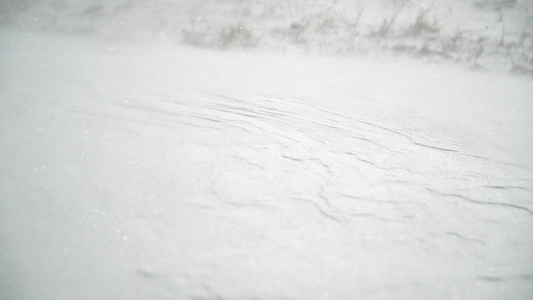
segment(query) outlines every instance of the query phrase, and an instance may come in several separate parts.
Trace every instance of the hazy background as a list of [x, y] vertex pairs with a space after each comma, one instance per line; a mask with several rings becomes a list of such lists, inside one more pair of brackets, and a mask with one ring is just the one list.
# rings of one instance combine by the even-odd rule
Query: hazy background
[[151, 38], [163, 38], [180, 44], [219, 49], [231, 49], [242, 51], [272, 50], [278, 52], [292, 51], [340, 56], [405, 56], [416, 57], [430, 62], [449, 61], [477, 68], [531, 74], [533, 45], [531, 36], [533, 1], [527, 0], [449, 0], [440, 2], [419, 0], [346, 1], [293, 0], [287, 1], [236, 0], [214, 1], [207, 0], [193, 1], [176, 1], [160, 0], [154, 1], [122, 0], [118, 1], [36, 0], [11, 1], [3, 0], [0, 6], [0, 26], [35, 32], [54, 34], [84, 36], [101, 40], [140, 40], [147, 41]]

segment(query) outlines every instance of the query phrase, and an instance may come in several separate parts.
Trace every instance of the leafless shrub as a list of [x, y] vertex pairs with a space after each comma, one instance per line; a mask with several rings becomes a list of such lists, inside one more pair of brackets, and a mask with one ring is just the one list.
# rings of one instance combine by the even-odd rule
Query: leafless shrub
[[461, 41], [463, 38], [463, 32], [459, 27], [451, 34], [440, 34], [442, 49], [445, 52], [457, 52], [460, 48], [461, 44], [460, 46]]
[[511, 67], [510, 72], [513, 73], [518, 74], [533, 75], [533, 55], [529, 54], [529, 57], [527, 54], [523, 53], [519, 53], [516, 57], [511, 59]]
[[219, 37], [219, 41], [218, 45], [222, 48], [225, 49], [231, 46], [238, 46], [247, 48], [252, 46], [257, 42], [251, 30], [242, 25], [238, 24], [220, 30]]
[[414, 22], [406, 31], [409, 35], [417, 36], [424, 33], [434, 34], [440, 31], [440, 27], [437, 21], [434, 19], [430, 21], [429, 16], [430, 9], [420, 9]]
[[380, 27], [378, 28], [377, 33], [380, 36], [386, 39], [389, 35], [390, 34], [399, 14], [401, 13], [409, 1], [407, 0], [399, 0], [395, 1], [393, 10], [392, 14], [388, 18], [384, 18], [382, 22]]
[[484, 45], [482, 40], [480, 39], [477, 44], [476, 43], [470, 51], [472, 64], [475, 68], [479, 67], [478, 60], [483, 52], [485, 48], [485, 45]]
[[523, 28], [517, 42], [517, 46], [519, 47], [522, 46], [528, 35], [526, 31], [525, 32], [525, 28]]

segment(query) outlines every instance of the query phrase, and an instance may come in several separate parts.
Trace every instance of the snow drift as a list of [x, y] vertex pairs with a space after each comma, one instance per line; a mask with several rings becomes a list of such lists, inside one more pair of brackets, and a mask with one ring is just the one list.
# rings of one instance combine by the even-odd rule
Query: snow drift
[[528, 77], [468, 71], [449, 65], [427, 65], [409, 58], [378, 58], [270, 54], [263, 51], [222, 52], [174, 45], [174, 40], [108, 41], [4, 29], [0, 36], [0, 299], [247, 299], [527, 299], [533, 292], [533, 241], [530, 233], [533, 226], [533, 136], [533, 88]]

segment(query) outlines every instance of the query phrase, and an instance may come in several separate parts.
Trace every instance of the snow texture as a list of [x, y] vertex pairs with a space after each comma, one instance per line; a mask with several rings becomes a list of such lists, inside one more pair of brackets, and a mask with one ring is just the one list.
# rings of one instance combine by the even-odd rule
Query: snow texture
[[408, 58], [345, 57], [267, 53], [258, 51], [225, 52], [174, 45], [172, 40], [94, 42], [85, 37], [69, 37], [6, 29], [0, 31], [0, 290], [0, 299], [528, 299], [533, 293], [533, 88], [530, 77], [470, 71], [451, 65], [430, 65]]

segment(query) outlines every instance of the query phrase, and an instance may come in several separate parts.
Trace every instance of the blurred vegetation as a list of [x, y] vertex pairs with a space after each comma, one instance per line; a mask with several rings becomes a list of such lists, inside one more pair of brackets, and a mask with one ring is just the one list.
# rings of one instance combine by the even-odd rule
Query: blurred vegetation
[[385, 0], [380, 12], [370, 12], [364, 1], [353, 2], [347, 7], [346, 2], [318, 0], [224, 0], [198, 0], [182, 1], [162, 0], [146, 2], [138, 0], [94, 1], [68, 0], [5, 0], [0, 6], [0, 26], [49, 33], [87, 36], [104, 40], [135, 39], [150, 37], [165, 37], [180, 43], [206, 48], [243, 50], [264, 49], [282, 52], [295, 51], [341, 56], [358, 55], [400, 55], [414, 57], [432, 62], [452, 61], [478, 69], [504, 70], [522, 74], [533, 74], [533, 42], [530, 28], [524, 26], [519, 33], [508, 29], [506, 13], [513, 10], [517, 4], [517, 0], [469, 0], [472, 11], [479, 11], [493, 20], [489, 27], [481, 20], [479, 28], [469, 28], [458, 25], [451, 31], [448, 25], [447, 16], [439, 12], [436, 2], [428, 6], [417, 0]]

